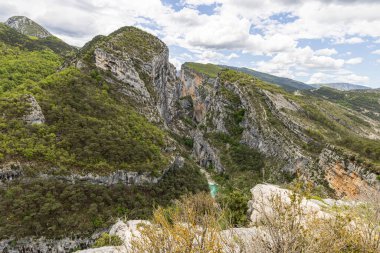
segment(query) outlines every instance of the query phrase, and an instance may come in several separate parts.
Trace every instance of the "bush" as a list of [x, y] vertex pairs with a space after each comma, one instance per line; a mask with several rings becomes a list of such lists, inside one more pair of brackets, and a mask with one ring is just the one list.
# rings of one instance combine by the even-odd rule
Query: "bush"
[[249, 197], [245, 194], [239, 190], [233, 190], [233, 191], [227, 194], [221, 196], [221, 198], [217, 200], [219, 201], [225, 209], [227, 218], [230, 224], [235, 227], [241, 227], [247, 225], [248, 219], [247, 215], [248, 209], [248, 205]]
[[144, 224], [140, 226], [141, 237], [133, 239], [132, 244], [132, 252], [140, 253], [151, 252], [192, 252], [196, 253], [207, 252], [222, 252], [224, 248], [223, 245], [223, 240], [220, 235], [221, 227], [221, 210], [218, 209], [213, 199], [209, 194], [202, 193], [192, 196], [187, 196], [176, 202], [173, 207], [165, 208], [159, 207], [154, 212], [152, 224]]
[[107, 246], [120, 246], [124, 243], [123, 242], [119, 236], [115, 235], [111, 235], [107, 233], [104, 233], [97, 239], [92, 247], [95, 248]]

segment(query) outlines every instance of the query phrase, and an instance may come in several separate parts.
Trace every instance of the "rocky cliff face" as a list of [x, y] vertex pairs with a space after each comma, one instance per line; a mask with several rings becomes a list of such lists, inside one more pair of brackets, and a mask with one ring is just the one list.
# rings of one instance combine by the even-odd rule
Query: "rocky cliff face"
[[[92, 55], [93, 63], [100, 70], [111, 73], [111, 77], [107, 80], [112, 83], [116, 82], [121, 83], [120, 92], [132, 99], [136, 101], [136, 108], [152, 122], [157, 122], [162, 121], [166, 127], [171, 123], [176, 112], [175, 104], [179, 96], [179, 89], [180, 82], [176, 75], [175, 67], [169, 61], [169, 52], [167, 46], [157, 38], [151, 35], [133, 27], [124, 27], [112, 34], [101, 39], [96, 38], [94, 41], [89, 43], [90, 50], [85, 47], [84, 53]], [[86, 60], [78, 59], [76, 65], [82, 68], [86, 68]], [[138, 41], [141, 36], [145, 39], [146, 45]]]
[[[298, 115], [306, 114], [303, 108], [293, 100], [289, 99], [282, 94], [255, 85], [255, 79], [250, 79], [250, 85], [241, 85], [237, 82], [226, 81], [221, 78], [213, 79], [184, 65], [181, 71], [182, 84], [180, 93], [182, 97], [190, 97], [194, 105], [203, 105], [197, 107], [202, 109], [197, 111], [193, 105], [193, 119], [199, 128], [193, 132], [194, 145], [193, 153], [200, 165], [204, 167], [213, 167], [219, 172], [224, 172], [225, 168], [221, 159], [221, 151], [211, 143], [206, 136], [210, 133], [218, 132], [231, 136], [241, 143], [259, 151], [267, 157], [278, 161], [281, 165], [278, 172], [285, 171], [296, 174], [302, 178], [316, 182], [327, 181], [329, 187], [336, 191], [337, 196], [342, 197], [356, 198], [364, 194], [368, 195], [372, 191], [379, 190], [379, 182], [376, 178], [376, 174], [370, 172], [366, 169], [351, 162], [327, 148], [316, 154], [312, 153], [305, 147], [315, 145], [320, 141], [309, 135], [307, 122], [299, 120]], [[234, 124], [230, 119], [236, 117], [235, 113], [241, 111], [240, 119]], [[237, 128], [242, 134], [234, 134]]]
[[[306, 142], [307, 138], [302, 133], [299, 126], [295, 124], [281, 112], [283, 108], [294, 111], [300, 110], [297, 104], [287, 101], [281, 94], [273, 94], [268, 91], [258, 90], [265, 103], [261, 104], [256, 103], [250, 99], [248, 90], [233, 83], [227, 82], [223, 83], [218, 79], [213, 79], [189, 69], [184, 66], [181, 72], [181, 78], [183, 83], [181, 91], [182, 96], [191, 96], [193, 103], [203, 105], [201, 111], [194, 110], [194, 118], [200, 125], [204, 125], [206, 130], [203, 132], [219, 132], [227, 134], [231, 134], [227, 127], [230, 116], [236, 111], [241, 110], [244, 115], [237, 127], [242, 127], [242, 133], [239, 141], [253, 148], [257, 149], [265, 155], [288, 161], [287, 168], [292, 171], [296, 171], [297, 167], [308, 161], [307, 158], [302, 154], [302, 150], [292, 142], [291, 137], [295, 136], [303, 138]], [[194, 152], [198, 157], [202, 165], [208, 164], [210, 160], [219, 171], [223, 170], [215, 151], [206, 152], [212, 149], [201, 136], [200, 130], [194, 134], [195, 147]], [[276, 115], [280, 120], [288, 125], [290, 132], [294, 132], [293, 136], [288, 137], [280, 133], [268, 123], [268, 118], [265, 111], [267, 110]]]
[[195, 121], [199, 123], [205, 118], [207, 110], [210, 105], [210, 96], [213, 92], [216, 79], [200, 73], [198, 73], [185, 65], [182, 65], [180, 77], [181, 79], [180, 89], [179, 87], [181, 97], [191, 97], [193, 104], [193, 114], [192, 116]]
[[368, 198], [380, 190], [380, 184], [375, 174], [370, 172], [361, 165], [354, 161], [351, 161], [347, 158], [340, 155], [331, 147], [329, 148], [325, 148], [321, 153], [319, 157], [319, 165], [324, 174], [326, 180], [332, 189], [334, 189], [338, 197], [342, 198], [344, 197], [352, 199]]

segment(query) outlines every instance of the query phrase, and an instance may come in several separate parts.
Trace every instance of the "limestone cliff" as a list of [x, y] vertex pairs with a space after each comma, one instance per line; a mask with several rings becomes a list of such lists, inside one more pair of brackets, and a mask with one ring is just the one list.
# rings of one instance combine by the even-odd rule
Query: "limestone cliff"
[[107, 79], [111, 83], [120, 83], [120, 92], [136, 102], [136, 108], [152, 122], [157, 122], [162, 121], [165, 126], [171, 123], [175, 114], [175, 104], [179, 97], [178, 88], [180, 82], [176, 75], [175, 67], [169, 61], [169, 52], [167, 47], [162, 41], [155, 37], [134, 27], [125, 27], [118, 30], [106, 37], [97, 37], [86, 45], [80, 53], [81, 57], [77, 59], [76, 66], [83, 69], [93, 65], [105, 73], [109, 73], [112, 75]]
[[[336, 193], [340, 197], [356, 198], [363, 194], [368, 195], [373, 191], [379, 191], [379, 181], [375, 173], [369, 171], [369, 169], [352, 162], [333, 151], [330, 145], [323, 149], [326, 144], [311, 134], [310, 128], [314, 128], [310, 121], [308, 107], [302, 106], [304, 97], [297, 98], [293, 95], [289, 95], [278, 89], [274, 89], [262, 84], [257, 79], [244, 76], [244, 86], [238, 81], [231, 81], [222, 77], [214, 78], [184, 64], [181, 71], [182, 86], [180, 92], [182, 98], [189, 97], [194, 105], [191, 112], [194, 123], [198, 126], [196, 131], [193, 131], [194, 146], [193, 153], [200, 165], [204, 167], [213, 167], [219, 172], [224, 172], [226, 168], [221, 158], [228, 148], [216, 147], [208, 137], [214, 133], [221, 133], [235, 139], [242, 144], [258, 151], [269, 159], [277, 161], [279, 167], [275, 173], [289, 172], [317, 185], [325, 181]], [[356, 133], [351, 126], [352, 123], [341, 125], [344, 120], [338, 120], [340, 125]], [[351, 110], [340, 108], [345, 115], [354, 114]], [[331, 113], [323, 108], [319, 108], [328, 118]], [[367, 132], [376, 131], [369, 127]]]

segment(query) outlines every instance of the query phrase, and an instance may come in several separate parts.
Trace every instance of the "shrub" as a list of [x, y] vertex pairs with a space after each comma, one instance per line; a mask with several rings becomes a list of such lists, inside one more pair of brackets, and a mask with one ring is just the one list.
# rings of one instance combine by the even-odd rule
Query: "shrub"
[[115, 235], [111, 235], [107, 233], [104, 233], [97, 239], [92, 247], [95, 248], [107, 246], [120, 246], [124, 243], [123, 242], [119, 236]]

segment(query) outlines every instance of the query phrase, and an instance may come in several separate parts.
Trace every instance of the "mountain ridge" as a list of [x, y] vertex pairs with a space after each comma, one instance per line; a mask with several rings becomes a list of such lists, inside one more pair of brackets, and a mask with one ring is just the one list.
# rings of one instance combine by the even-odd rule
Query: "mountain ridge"
[[264, 81], [278, 85], [289, 91], [312, 89], [313, 87], [305, 83], [288, 78], [280, 77], [251, 69], [243, 67], [244, 68], [242, 68], [227, 66], [221, 65], [224, 67], [240, 71], [256, 77]]
[[328, 87], [343, 91], [355, 90], [359, 90], [372, 89], [371, 87], [360, 85], [348, 83], [324, 83], [320, 84], [310, 84], [311, 86], [315, 88]]
[[40, 25], [32, 20], [24, 16], [13, 16], [6, 21], [5, 24], [11, 28], [25, 35], [38, 38], [45, 38], [53, 35]]

